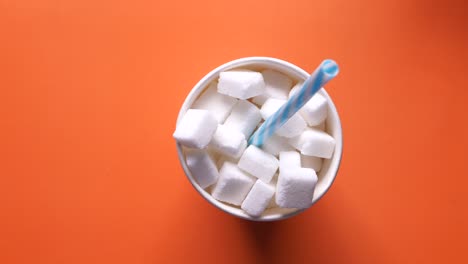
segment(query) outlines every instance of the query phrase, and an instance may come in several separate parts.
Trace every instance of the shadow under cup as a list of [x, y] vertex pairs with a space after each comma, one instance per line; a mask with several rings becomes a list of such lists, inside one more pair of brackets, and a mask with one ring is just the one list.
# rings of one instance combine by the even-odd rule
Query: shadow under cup
[[[294, 82], [303, 81], [309, 77], [308, 73], [300, 68], [288, 62], [273, 58], [265, 57], [248, 57], [235, 60], [222, 65], [210, 72], [195, 85], [185, 100], [180, 110], [177, 120], [177, 125], [185, 113], [204, 90], [213, 81], [218, 79], [220, 72], [235, 69], [246, 69], [260, 71], [269, 68], [280, 72], [290, 77]], [[328, 113], [326, 121], [326, 132], [332, 136], [336, 142], [335, 150], [331, 159], [324, 159], [322, 168], [318, 174], [318, 180], [313, 197], [312, 205], [320, 199], [328, 190], [331, 186], [335, 178], [339, 168], [342, 154], [342, 132], [340, 119], [337, 111], [331, 99], [324, 89], [320, 89], [319, 93], [327, 99], [328, 103]], [[185, 173], [191, 183], [194, 187], [205, 199], [218, 208], [225, 212], [244, 219], [258, 221], [272, 221], [285, 219], [295, 215], [306, 209], [280, 208], [276, 208], [266, 209], [262, 216], [257, 218], [250, 216], [238, 207], [218, 201], [211, 196], [209, 192], [203, 189], [196, 183], [189, 170], [186, 163], [183, 147], [178, 142], [177, 145], [178, 156]], [[207, 190], [212, 189], [209, 186]]]

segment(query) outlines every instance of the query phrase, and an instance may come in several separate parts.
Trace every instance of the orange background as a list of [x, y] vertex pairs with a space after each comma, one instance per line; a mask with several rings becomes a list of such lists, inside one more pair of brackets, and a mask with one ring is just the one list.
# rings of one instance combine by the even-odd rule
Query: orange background
[[[468, 225], [467, 114], [468, 30], [467, 5], [463, 0], [327, 1], [239, 1], [72, 0], [14, 1], [0, 0], [0, 263], [294, 263], [467, 263]], [[248, 222], [226, 215], [209, 204], [191, 187], [179, 164], [172, 134], [179, 108], [185, 97], [198, 80], [215, 67], [233, 59], [255, 55], [282, 58], [311, 72], [323, 58], [333, 58], [340, 64], [341, 74], [327, 87], [341, 115], [344, 132], [344, 150], [341, 170], [332, 188], [320, 202], [304, 213], [289, 220], [273, 223]]]

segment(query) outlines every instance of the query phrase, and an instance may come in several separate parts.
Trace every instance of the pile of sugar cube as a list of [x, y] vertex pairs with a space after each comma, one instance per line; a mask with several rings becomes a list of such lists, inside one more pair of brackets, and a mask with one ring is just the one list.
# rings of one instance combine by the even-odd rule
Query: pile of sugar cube
[[217, 200], [235, 207], [239, 207], [252, 217], [260, 217], [266, 209], [278, 207], [303, 209], [309, 207], [312, 203], [315, 187], [318, 180], [317, 173], [321, 170], [323, 159], [331, 159], [335, 148], [335, 139], [324, 131], [328, 108], [327, 99], [318, 93], [269, 138], [264, 143], [260, 148], [247, 143], [250, 136], [267, 118], [273, 114], [302, 86], [302, 82], [296, 83], [283, 73], [270, 69], [259, 72], [244, 69], [221, 72], [218, 79], [212, 82], [196, 100], [179, 122], [173, 136], [184, 148], [186, 163], [194, 179], [200, 187], [209, 193]]

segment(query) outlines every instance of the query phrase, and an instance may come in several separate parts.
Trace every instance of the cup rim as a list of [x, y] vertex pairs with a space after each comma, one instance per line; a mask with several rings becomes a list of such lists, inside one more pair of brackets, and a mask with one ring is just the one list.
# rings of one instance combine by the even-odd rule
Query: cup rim
[[[189, 181], [199, 194], [212, 205], [221, 210], [229, 214], [242, 219], [261, 222], [283, 220], [296, 215], [310, 208], [326, 194], [333, 184], [337, 175], [341, 164], [343, 145], [342, 130], [341, 121], [337, 110], [331, 98], [323, 87], [321, 92], [327, 99], [329, 106], [336, 118], [336, 127], [338, 138], [335, 136], [336, 145], [335, 152], [331, 160], [335, 162], [334, 170], [329, 177], [331, 177], [329, 183], [321, 194], [314, 198], [310, 206], [304, 209], [298, 209], [288, 213], [263, 216], [259, 217], [253, 217], [245, 213], [240, 209], [216, 200], [206, 191], [197, 184], [191, 174], [187, 166], [183, 152], [182, 145], [176, 141], [176, 146], [179, 160], [181, 164], [185, 174]], [[190, 108], [194, 101], [204, 89], [220, 72], [231, 69], [250, 65], [251, 64], [273, 64], [279, 67], [288, 68], [305, 79], [309, 76], [309, 73], [297, 66], [289, 62], [280, 59], [269, 57], [245, 57], [240, 59], [232, 60], [217, 67], [204, 76], [191, 90], [185, 99], [179, 112], [176, 123], [177, 124], [188, 109]]]

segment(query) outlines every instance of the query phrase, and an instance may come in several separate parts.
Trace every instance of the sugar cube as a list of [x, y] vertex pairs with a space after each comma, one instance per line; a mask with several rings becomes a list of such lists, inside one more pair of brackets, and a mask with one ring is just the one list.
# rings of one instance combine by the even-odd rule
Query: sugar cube
[[322, 167], [323, 159], [318, 157], [311, 156], [301, 155], [301, 161], [302, 167], [306, 168], [310, 168], [314, 169], [315, 172], [319, 172], [320, 171]]
[[271, 98], [267, 99], [260, 109], [260, 112], [263, 119], [265, 120], [275, 113], [286, 101], [287, 100], [280, 99]]
[[292, 169], [280, 171], [275, 196], [276, 202], [280, 207], [289, 208], [297, 208], [302, 209], [307, 208], [311, 205], [313, 197], [315, 186], [318, 179], [316, 174], [314, 170], [309, 168], [298, 168], [296, 169]]
[[226, 120], [224, 124], [226, 128], [242, 132], [247, 140], [257, 125], [261, 120], [260, 110], [253, 104], [248, 101], [244, 100], [239, 100], [234, 107], [231, 113]]
[[[296, 113], [284, 124], [276, 131], [276, 134], [289, 138], [297, 136], [301, 134], [307, 126], [306, 122], [299, 113]], [[285, 100], [270, 98], [264, 103], [260, 111], [262, 118], [266, 120], [268, 118], [276, 112], [286, 101]]]
[[236, 205], [240, 206], [255, 182], [255, 178], [245, 173], [241, 170], [234, 164], [229, 162], [225, 162], [222, 167], [219, 173], [219, 179], [214, 187], [212, 192], [212, 196], [217, 200]]
[[293, 169], [302, 167], [301, 166], [301, 154], [296, 151], [281, 151], [279, 154], [279, 168], [280, 172], [283, 170]]
[[225, 162], [230, 162], [236, 164], [238, 163], [239, 159], [240, 158], [235, 158], [227, 156], [221, 155], [220, 155], [218, 159], [216, 161], [216, 165], [218, 169], [221, 169]]
[[250, 191], [247, 195], [241, 206], [242, 209], [248, 214], [254, 217], [259, 217], [267, 207], [275, 192], [275, 188], [269, 184], [264, 182], [260, 180], [257, 180]]
[[300, 150], [303, 155], [314, 156], [328, 159], [332, 157], [334, 151], [335, 145], [335, 141], [333, 137], [322, 131], [318, 130], [314, 128], [308, 128], [300, 135], [289, 140], [289, 143], [297, 149]]
[[268, 98], [274, 98], [286, 100], [288, 98], [288, 94], [292, 86], [292, 80], [287, 76], [277, 71], [269, 69], [262, 71], [265, 84], [265, 92], [253, 98], [253, 102], [258, 105], [262, 105]]
[[278, 160], [273, 155], [266, 152], [253, 145], [249, 145], [244, 152], [241, 157], [238, 164], [239, 168], [262, 180], [267, 183], [271, 180], [278, 168], [279, 164]]
[[179, 143], [187, 147], [200, 149], [206, 147], [210, 141], [215, 132], [217, 128], [218, 123], [216, 119], [210, 112], [206, 110], [194, 109], [189, 109], [178, 124], [174, 133], [173, 136]]
[[229, 129], [224, 125], [219, 125], [211, 141], [209, 146], [215, 150], [220, 153], [234, 158], [238, 158], [242, 154], [245, 149], [247, 145], [246, 139], [242, 133], [236, 130]]
[[[322, 123], [326, 119], [328, 111], [327, 100], [324, 96], [317, 92], [299, 111], [309, 126], [316, 126]], [[290, 92], [291, 97], [301, 86], [302, 88], [303, 82], [296, 84]]]
[[326, 119], [328, 110], [326, 109], [328, 108], [327, 103], [327, 99], [323, 96], [322, 95], [317, 93], [317, 94], [312, 97], [304, 106], [300, 111], [305, 120], [307, 121], [308, 125], [312, 126], [316, 126], [323, 122]]
[[244, 71], [228, 71], [224, 72], [220, 72], [219, 81], [217, 88], [219, 93], [227, 95], [233, 97], [241, 99], [246, 99], [262, 94], [265, 90], [265, 83], [262, 74], [258, 72]]
[[212, 82], [209, 86], [194, 103], [191, 108], [198, 109], [202, 109], [207, 110], [217, 119], [218, 123], [223, 123], [237, 101], [237, 99], [232, 97], [221, 94], [217, 92], [217, 82]]
[[186, 162], [187, 166], [190, 171], [193, 178], [198, 183], [200, 187], [204, 189], [209, 186], [215, 183], [219, 176], [218, 170], [215, 164], [211, 158], [206, 151], [202, 150], [195, 149], [191, 149], [186, 152]]
[[275, 156], [279, 155], [280, 151], [290, 151], [295, 149], [290, 145], [289, 144], [286, 138], [273, 134], [273, 135], [269, 137], [266, 139], [261, 147], [263, 150]]

